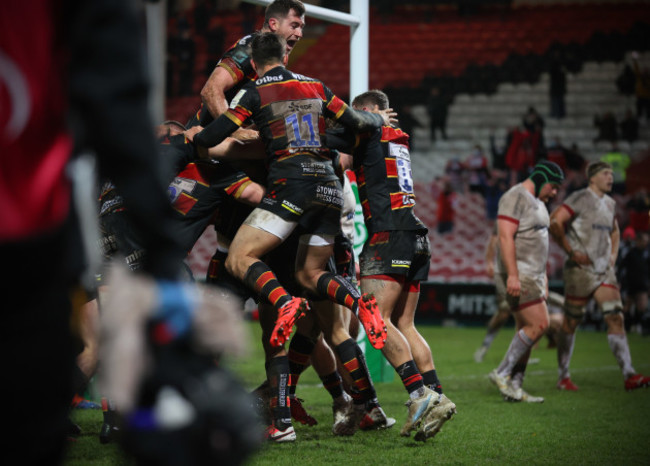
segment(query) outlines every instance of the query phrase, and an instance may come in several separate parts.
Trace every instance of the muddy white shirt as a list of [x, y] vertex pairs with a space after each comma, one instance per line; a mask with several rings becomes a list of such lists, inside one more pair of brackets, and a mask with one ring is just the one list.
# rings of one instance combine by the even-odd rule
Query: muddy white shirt
[[[517, 267], [519, 274], [532, 277], [546, 274], [546, 267], [549, 246], [548, 231], [550, 222], [548, 211], [544, 203], [534, 196], [520, 183], [509, 189], [500, 199], [498, 210], [498, 219], [515, 223], [518, 227], [514, 238]], [[498, 252], [497, 269], [499, 273], [508, 273], [501, 256], [500, 244], [496, 247]]]
[[597, 273], [602, 273], [607, 269], [610, 259], [612, 248], [611, 235], [614, 227], [615, 211], [616, 204], [614, 199], [607, 195], [600, 197], [589, 188], [584, 188], [573, 193], [564, 200], [563, 207], [567, 209], [571, 215], [571, 219], [567, 226], [567, 238], [572, 249], [585, 253], [590, 259], [593, 264], [581, 267]]

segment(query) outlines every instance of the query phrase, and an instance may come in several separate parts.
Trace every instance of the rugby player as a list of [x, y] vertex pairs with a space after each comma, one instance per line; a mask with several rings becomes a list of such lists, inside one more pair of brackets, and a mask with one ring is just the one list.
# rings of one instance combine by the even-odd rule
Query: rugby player
[[620, 233], [615, 215], [616, 201], [607, 194], [612, 191], [613, 175], [611, 164], [599, 161], [587, 165], [588, 186], [571, 194], [564, 202], [552, 212], [550, 230], [553, 240], [568, 254], [564, 266], [565, 300], [564, 306], [565, 320], [558, 337], [558, 389], [574, 391], [579, 390], [570, 377], [569, 366], [575, 343], [575, 331], [584, 316], [588, 301], [593, 297], [603, 315], [607, 328], [607, 337], [610, 348], [619, 365], [624, 377], [624, 389], [629, 390], [650, 386], [650, 378], [637, 373], [633, 367], [624, 325], [623, 309], [615, 269]]
[[499, 389], [506, 401], [544, 402], [543, 397], [533, 397], [520, 387], [532, 346], [543, 336], [549, 325], [549, 317], [546, 301], [548, 287], [546, 269], [549, 245], [548, 239], [549, 215], [545, 203], [556, 196], [560, 185], [564, 178], [561, 168], [553, 162], [544, 161], [536, 165], [528, 178], [509, 189], [502, 197], [499, 203], [497, 226], [499, 237], [497, 271], [495, 275], [497, 300], [506, 300], [515, 318], [516, 332], [500, 365], [489, 374], [489, 378]]
[[[330, 144], [347, 151], [354, 144], [352, 164], [356, 173], [365, 222], [369, 236], [360, 255], [361, 288], [363, 292], [375, 295], [381, 312], [388, 329], [386, 346], [381, 351], [399, 375], [409, 395], [407, 420], [400, 433], [406, 437], [415, 430], [417, 440], [424, 440], [435, 435], [446, 421], [456, 412], [455, 405], [442, 392], [429, 346], [414, 326], [414, 316], [419, 296], [419, 282], [428, 277], [430, 258], [427, 228], [414, 213], [415, 198], [411, 173], [408, 137], [401, 129], [386, 124], [382, 128], [361, 134], [357, 141], [348, 131], [328, 134]], [[385, 111], [390, 106], [386, 94], [376, 89], [357, 96], [352, 103], [354, 109], [375, 112]]]

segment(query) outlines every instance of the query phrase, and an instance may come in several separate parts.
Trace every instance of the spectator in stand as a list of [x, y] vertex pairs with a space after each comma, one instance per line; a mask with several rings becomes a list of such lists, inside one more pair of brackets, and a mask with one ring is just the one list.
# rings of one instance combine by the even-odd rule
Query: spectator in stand
[[534, 106], [530, 106], [522, 118], [522, 123], [525, 129], [532, 133], [536, 131], [543, 132], [545, 126], [545, 122], [541, 115], [537, 111]]
[[534, 165], [536, 160], [535, 147], [537, 144], [537, 139], [534, 134], [523, 128], [515, 127], [510, 134], [510, 142], [506, 154], [505, 162], [510, 174], [509, 183], [511, 186], [527, 178]]
[[447, 140], [446, 126], [449, 100], [442, 92], [440, 88], [434, 86], [430, 89], [430, 93], [427, 100], [426, 105], [430, 123], [430, 140], [435, 143], [436, 139], [436, 131], [440, 131], [442, 139]]
[[594, 125], [598, 130], [598, 134], [594, 141], [594, 142], [603, 141], [608, 141], [613, 143], [618, 140], [618, 125], [616, 117], [613, 112], [609, 111], [601, 114], [596, 114], [594, 117]]
[[420, 121], [416, 118], [414, 116], [412, 112], [412, 107], [409, 105], [404, 105], [395, 109], [399, 119], [399, 127], [406, 133], [410, 136], [409, 141], [409, 147], [412, 153], [415, 149], [414, 128], [419, 127], [424, 127]]
[[629, 217], [629, 225], [633, 230], [635, 232], [650, 232], [650, 197], [644, 187], [638, 189], [632, 198], [627, 202], [626, 207]]
[[632, 110], [628, 109], [625, 114], [624, 119], [619, 123], [621, 134], [621, 139], [631, 143], [637, 140], [639, 136], [639, 121]]
[[581, 152], [577, 144], [573, 143], [570, 148], [566, 153], [567, 168], [570, 170], [583, 172], [585, 168], [586, 161]]
[[491, 225], [496, 221], [498, 212], [498, 204], [501, 197], [508, 189], [508, 185], [505, 178], [499, 171], [493, 170], [488, 179], [485, 194], [486, 213], [487, 219]]
[[565, 102], [566, 86], [566, 71], [560, 60], [559, 54], [556, 50], [552, 58], [549, 71], [550, 83], [549, 89], [550, 97], [550, 115], [552, 118], [561, 119], [566, 116]]
[[452, 157], [454, 158], [449, 159], [445, 167], [446, 180], [449, 184], [452, 190], [456, 192], [465, 193], [465, 181], [464, 179], [465, 175], [464, 166], [457, 157]]
[[614, 141], [611, 151], [601, 157], [600, 160], [603, 162], [609, 163], [612, 167], [614, 179], [612, 190], [611, 192], [614, 194], [624, 195], [626, 191], [626, 178], [627, 170], [631, 163], [631, 160], [629, 155], [619, 150], [618, 145]]
[[493, 132], [491, 132], [489, 137], [490, 143], [490, 147], [492, 158], [492, 168], [499, 170], [507, 170], [506, 161], [505, 163], [506, 154], [511, 142], [512, 135], [514, 131], [514, 128], [507, 132], [505, 140], [505, 145], [502, 147], [498, 147], [495, 140], [495, 136]]
[[476, 144], [473, 151], [465, 161], [464, 165], [468, 175], [468, 184], [470, 192], [476, 192], [484, 196], [487, 185], [488, 171], [488, 161], [480, 144]]
[[633, 52], [632, 54], [634, 74], [636, 78], [635, 87], [637, 119], [641, 120], [645, 114], [646, 122], [650, 122], [650, 71], [647, 66], [641, 68], [638, 61], [639, 57], [638, 52]]
[[443, 181], [443, 188], [438, 196], [437, 205], [437, 211], [436, 215], [437, 219], [437, 233], [442, 234], [448, 233], [453, 230], [455, 209], [455, 197], [456, 195], [448, 179]]

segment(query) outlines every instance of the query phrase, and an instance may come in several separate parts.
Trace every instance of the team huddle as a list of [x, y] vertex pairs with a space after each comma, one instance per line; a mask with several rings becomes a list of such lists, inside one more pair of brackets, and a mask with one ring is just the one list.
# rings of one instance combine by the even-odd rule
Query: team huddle
[[[292, 418], [309, 426], [318, 422], [303, 409], [295, 391], [301, 373], [312, 364], [332, 398], [334, 435], [352, 436], [358, 429], [390, 428], [397, 422], [382, 410], [363, 354], [355, 338], [361, 325], [373, 347], [382, 353], [400, 377], [408, 396], [407, 417], [399, 433], [423, 441], [436, 435], [456, 411], [456, 406], [443, 392], [430, 348], [413, 323], [422, 281], [428, 278], [431, 254], [426, 226], [414, 213], [415, 200], [409, 153], [409, 135], [403, 132], [385, 94], [377, 89], [360, 94], [348, 105], [318, 79], [293, 73], [286, 67], [289, 54], [303, 34], [305, 7], [298, 0], [276, 0], [267, 7], [262, 31], [237, 41], [223, 56], [201, 92], [202, 104], [187, 126], [169, 135], [161, 145], [175, 217], [173, 230], [188, 253], [210, 224], [217, 232], [218, 247], [211, 260], [206, 281], [226, 290], [243, 302], [251, 297], [259, 303], [265, 355], [266, 379], [255, 392], [260, 401], [268, 441], [285, 442], [297, 440]], [[531, 349], [549, 326], [546, 266], [550, 234], [567, 251], [565, 319], [558, 338], [559, 388], [577, 390], [569, 377], [569, 365], [577, 328], [588, 300], [595, 297], [608, 325], [608, 341], [624, 373], [626, 389], [650, 385], [650, 380], [633, 369], [622, 322], [622, 308], [612, 267], [617, 251], [618, 230], [610, 197], [611, 167], [601, 163], [588, 166], [590, 186], [572, 195], [550, 216], [544, 203], [556, 195], [563, 178], [562, 170], [553, 162], [540, 162], [527, 180], [511, 188], [500, 200], [497, 227], [498, 244], [496, 281], [497, 299], [515, 316], [517, 331], [500, 365], [489, 376], [507, 401], [543, 402], [523, 390], [522, 383]], [[146, 254], [125, 218], [120, 196], [107, 179], [101, 197], [102, 246], [106, 257], [123, 254], [132, 270], [137, 270]], [[358, 274], [352, 250], [353, 233], [349, 223], [355, 202], [345, 171], [355, 172], [368, 238], [359, 257]]]

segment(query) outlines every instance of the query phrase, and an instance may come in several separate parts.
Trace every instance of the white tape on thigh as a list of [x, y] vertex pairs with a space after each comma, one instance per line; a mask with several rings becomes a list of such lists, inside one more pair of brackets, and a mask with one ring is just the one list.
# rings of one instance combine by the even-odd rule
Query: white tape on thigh
[[285, 220], [273, 213], [256, 207], [249, 215], [245, 221], [244, 224], [263, 231], [270, 233], [284, 241], [290, 235], [297, 225], [297, 222], [290, 222]]
[[335, 244], [335, 235], [323, 235], [309, 234], [301, 235], [299, 240], [300, 244], [312, 246], [327, 246]]
[[603, 315], [605, 314], [609, 314], [621, 312], [623, 307], [620, 299], [615, 301], [607, 301], [600, 304], [600, 309]]

